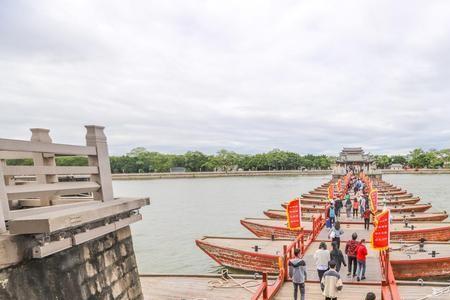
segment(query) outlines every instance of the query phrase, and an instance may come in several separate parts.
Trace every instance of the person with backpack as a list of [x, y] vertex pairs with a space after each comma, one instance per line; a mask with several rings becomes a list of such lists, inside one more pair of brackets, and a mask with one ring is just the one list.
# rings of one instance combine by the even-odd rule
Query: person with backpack
[[306, 265], [305, 261], [300, 258], [300, 249], [295, 248], [294, 251], [294, 258], [290, 259], [288, 264], [289, 268], [289, 275], [292, 280], [294, 288], [294, 300], [297, 300], [298, 290], [300, 291], [300, 299], [303, 300], [305, 299], [305, 281], [307, 280]]
[[333, 241], [331, 242], [336, 242], [338, 248], [340, 248], [340, 236], [344, 233], [343, 229], [341, 229], [339, 220], [338, 222], [337, 220], [334, 225], [332, 227], [329, 232], [329, 238]]
[[339, 273], [335, 270], [336, 264], [336, 262], [330, 260], [329, 265], [329, 269], [328, 271], [324, 273], [323, 277], [320, 282], [321, 290], [322, 290], [322, 294], [325, 298], [325, 300], [337, 300], [338, 292], [342, 290], [343, 288], [343, 283]]
[[368, 254], [367, 247], [366, 249], [365, 243], [365, 239], [361, 239], [361, 240], [357, 248], [357, 257], [356, 255], [358, 267], [357, 268], [357, 281], [363, 280], [367, 278], [365, 277], [366, 267], [366, 258]]
[[319, 246], [319, 249], [314, 253], [314, 257], [316, 266], [318, 272], [319, 282], [322, 280], [323, 275], [328, 269], [328, 264], [330, 260], [330, 253], [327, 249], [326, 243], [325, 242], [321, 242]]
[[[353, 233], [352, 235], [352, 239], [347, 242], [345, 249], [345, 254], [347, 255], [348, 261], [348, 272], [347, 276], [348, 276], [352, 275], [352, 277], [356, 277], [357, 265], [357, 252], [358, 242], [356, 241], [358, 237], [357, 233]], [[353, 271], [352, 269], [353, 266]]]
[[334, 224], [335, 223], [336, 215], [335, 209], [334, 205], [331, 205], [329, 208], [329, 217], [331, 224]]
[[345, 266], [347, 266], [346, 262], [341, 250], [339, 248], [336, 242], [332, 242], [332, 250], [330, 253], [330, 260], [335, 261], [336, 263], [336, 271], [339, 272], [340, 272], [341, 264], [343, 264]]

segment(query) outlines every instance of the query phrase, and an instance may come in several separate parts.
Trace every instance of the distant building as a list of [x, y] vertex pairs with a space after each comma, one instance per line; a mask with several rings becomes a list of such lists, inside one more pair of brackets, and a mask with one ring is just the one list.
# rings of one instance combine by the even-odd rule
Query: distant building
[[186, 168], [184, 167], [172, 167], [171, 169], [170, 167], [170, 172], [173, 173], [177, 173], [184, 172], [182, 173], [186, 172]]
[[336, 163], [335, 170], [340, 173], [344, 173], [349, 170], [352, 169], [356, 171], [364, 171], [368, 172], [374, 168], [373, 164], [374, 160], [370, 155], [365, 153], [361, 147], [344, 147], [340, 153], [338, 158], [336, 159]]
[[398, 163], [394, 163], [395, 164], [391, 164], [389, 167], [389, 169], [394, 170], [399, 170], [403, 169], [403, 165]]

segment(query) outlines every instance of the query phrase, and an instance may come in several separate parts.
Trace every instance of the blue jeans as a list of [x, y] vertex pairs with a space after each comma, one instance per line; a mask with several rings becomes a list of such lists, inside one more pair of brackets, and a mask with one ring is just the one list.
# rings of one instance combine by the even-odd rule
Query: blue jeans
[[366, 261], [357, 260], [357, 271], [356, 273], [358, 278], [361, 279], [363, 277], [365, 277], [366, 265]]

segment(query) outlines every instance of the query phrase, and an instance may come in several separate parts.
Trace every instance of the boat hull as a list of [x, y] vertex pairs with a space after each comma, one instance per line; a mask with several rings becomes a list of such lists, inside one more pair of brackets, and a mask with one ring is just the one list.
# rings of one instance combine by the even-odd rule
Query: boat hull
[[433, 278], [442, 277], [446, 277], [450, 276], [450, 257], [445, 257], [441, 258], [418, 259], [400, 260], [390, 260], [395, 278], [398, 280], [407, 280]]
[[274, 274], [279, 273], [278, 256], [255, 252], [242, 251], [242, 250], [213, 245], [201, 240], [196, 240], [197, 246], [220, 265], [232, 268], [253, 272], [258, 272]]
[[424, 229], [405, 230], [397, 231], [391, 231], [390, 236], [391, 240], [414, 241], [418, 241], [423, 238], [427, 241], [450, 241], [450, 226], [445, 227], [439, 227]]
[[286, 227], [269, 226], [260, 224], [257, 224], [243, 220], [241, 220], [241, 224], [249, 230], [258, 237], [270, 238], [273, 236], [276, 238], [284, 238], [293, 239], [297, 238], [299, 234], [303, 232], [307, 234], [311, 232], [310, 230], [291, 230]]

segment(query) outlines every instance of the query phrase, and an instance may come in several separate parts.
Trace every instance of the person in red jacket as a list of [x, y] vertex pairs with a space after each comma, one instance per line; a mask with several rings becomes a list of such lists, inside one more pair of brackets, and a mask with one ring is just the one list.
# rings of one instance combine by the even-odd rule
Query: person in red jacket
[[357, 257], [356, 255], [357, 261], [357, 266], [358, 264], [357, 271], [357, 281], [363, 280], [367, 278], [365, 276], [366, 266], [366, 258], [368, 254], [367, 249], [365, 245], [365, 239], [361, 239], [360, 244], [359, 243], [356, 253], [357, 251]]

